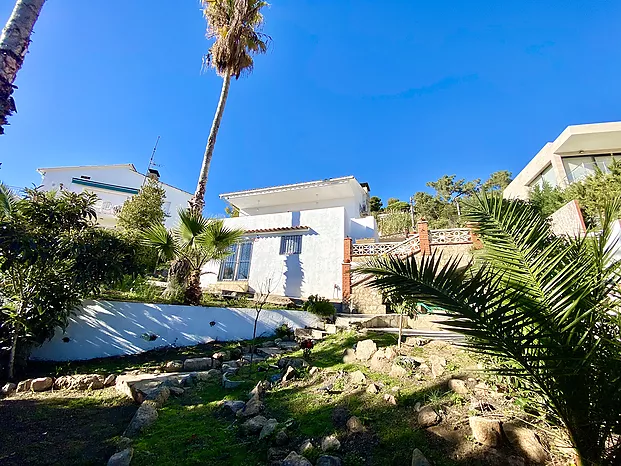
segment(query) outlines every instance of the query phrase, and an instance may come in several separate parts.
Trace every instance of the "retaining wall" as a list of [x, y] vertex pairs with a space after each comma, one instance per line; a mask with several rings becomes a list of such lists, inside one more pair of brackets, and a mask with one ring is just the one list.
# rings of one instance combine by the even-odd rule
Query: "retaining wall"
[[[214, 341], [232, 341], [252, 338], [254, 320], [256, 313], [253, 309], [224, 308], [104, 301], [85, 301], [81, 309], [70, 319], [70, 323], [64, 334], [59, 328], [53, 339], [33, 351], [31, 359], [62, 361], [135, 354], [167, 345], [187, 346]], [[257, 336], [273, 334], [275, 328], [284, 323], [294, 328], [301, 328], [318, 325], [319, 320], [315, 315], [301, 311], [263, 309], [257, 327]], [[150, 342], [146, 335], [157, 335], [156, 339]]]

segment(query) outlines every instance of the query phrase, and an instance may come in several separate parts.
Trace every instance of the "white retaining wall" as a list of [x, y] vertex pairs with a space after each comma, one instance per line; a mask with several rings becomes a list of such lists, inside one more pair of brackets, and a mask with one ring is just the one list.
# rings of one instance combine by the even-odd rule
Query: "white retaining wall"
[[[75, 360], [134, 354], [168, 345], [187, 346], [214, 341], [232, 341], [252, 338], [254, 319], [256, 314], [255, 309], [222, 308], [107, 301], [85, 301], [81, 310], [72, 317], [65, 333], [58, 329], [53, 339], [33, 351], [31, 359], [60, 361]], [[316, 325], [319, 320], [317, 316], [303, 311], [277, 310], [265, 310], [261, 312], [257, 328], [257, 336], [273, 334], [275, 328], [284, 323], [294, 328], [302, 328]], [[159, 337], [153, 341], [143, 339], [142, 334], [154, 334]], [[63, 337], [69, 338], [68, 342], [63, 342]]]

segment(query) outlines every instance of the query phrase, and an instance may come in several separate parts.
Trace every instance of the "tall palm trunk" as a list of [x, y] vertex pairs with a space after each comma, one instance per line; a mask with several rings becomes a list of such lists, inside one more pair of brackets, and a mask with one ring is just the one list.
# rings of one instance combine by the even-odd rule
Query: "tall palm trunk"
[[209, 170], [219, 129], [222, 119], [229, 91], [231, 79], [231, 72], [227, 71], [223, 78], [223, 83], [219, 101], [210, 132], [204, 155], [201, 169], [197, 184], [196, 190], [194, 195], [189, 202], [190, 210], [197, 214], [201, 214], [205, 204], [204, 200]]
[[11, 345], [9, 358], [8, 365], [8, 376], [9, 380], [13, 380], [15, 376], [16, 358], [18, 341], [19, 339], [19, 330], [18, 325], [16, 322], [14, 325], [12, 338], [11, 339]]
[[0, 135], [5, 133], [3, 127], [8, 125], [8, 117], [17, 110], [12, 95], [15, 88], [13, 84], [22, 65], [30, 43], [30, 38], [34, 25], [46, 0], [17, 0], [11, 16], [5, 26], [0, 37]]

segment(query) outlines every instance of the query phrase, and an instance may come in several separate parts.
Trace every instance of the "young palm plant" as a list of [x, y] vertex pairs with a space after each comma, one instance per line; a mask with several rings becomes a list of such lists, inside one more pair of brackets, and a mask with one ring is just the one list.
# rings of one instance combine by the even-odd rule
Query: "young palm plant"
[[225, 227], [224, 222], [218, 219], [208, 219], [199, 214], [194, 213], [187, 210], [179, 210], [179, 224], [172, 230], [168, 230], [161, 224], [154, 224], [143, 232], [144, 243], [157, 250], [160, 258], [167, 261], [174, 261], [178, 268], [186, 268], [187, 274], [181, 274], [185, 292], [185, 301], [191, 304], [199, 306], [202, 295], [200, 280], [202, 269], [209, 262], [213, 260], [222, 260], [230, 254], [230, 248], [243, 236], [243, 231]]
[[443, 307], [452, 317], [447, 326], [467, 336], [467, 343], [473, 350], [511, 362], [510, 369], [495, 369], [502, 374], [517, 377], [542, 401], [548, 412], [566, 427], [581, 465], [612, 465], [621, 462], [621, 444], [618, 437], [621, 425], [621, 352], [619, 306], [619, 287], [621, 263], [612, 257], [611, 223], [621, 205], [618, 200], [608, 203], [602, 232], [579, 238], [558, 237], [552, 233], [548, 222], [530, 205], [520, 201], [503, 199], [497, 195], [483, 194], [474, 198], [467, 214], [484, 246], [467, 268], [460, 265], [459, 257], [446, 261], [436, 254], [417, 259], [413, 257], [401, 260], [393, 257], [381, 257], [361, 268], [360, 272], [373, 274], [372, 285], [396, 299], [414, 299]]
[[222, 119], [228, 96], [232, 76], [237, 79], [244, 73], [251, 73], [254, 64], [253, 55], [265, 53], [267, 49], [267, 44], [270, 38], [261, 32], [263, 21], [261, 10], [268, 5], [264, 0], [201, 0], [204, 15], [207, 22], [207, 39], [216, 39], [205, 58], [206, 66], [213, 66], [218, 74], [223, 78], [223, 82], [220, 97], [207, 142], [195, 193], [189, 203], [192, 211], [199, 213], [203, 211], [205, 193], [208, 175], [219, 129]]

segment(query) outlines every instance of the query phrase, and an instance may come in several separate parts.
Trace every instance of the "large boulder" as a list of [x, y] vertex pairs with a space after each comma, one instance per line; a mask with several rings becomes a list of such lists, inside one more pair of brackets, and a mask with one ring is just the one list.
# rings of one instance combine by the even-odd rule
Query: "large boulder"
[[218, 369], [211, 369], [207, 371], [200, 371], [196, 372], [196, 379], [202, 382], [208, 382], [216, 380], [220, 380], [222, 374], [220, 370]]
[[389, 373], [389, 376], [396, 378], [403, 378], [408, 376], [408, 372], [406, 368], [396, 362], [394, 364], [393, 362], [391, 369]]
[[341, 444], [337, 437], [335, 435], [331, 435], [323, 438], [321, 442], [321, 448], [324, 452], [329, 451], [336, 451], [340, 449], [341, 448]]
[[446, 365], [446, 359], [440, 356], [434, 355], [429, 357], [429, 362], [431, 366], [431, 373], [434, 378], [440, 377], [444, 373]]
[[194, 371], [203, 371], [208, 370], [212, 368], [213, 364], [212, 358], [205, 357], [203, 358], [194, 358], [186, 359], [183, 364], [183, 370], [187, 372]]
[[244, 402], [240, 400], [235, 400], [237, 401], [225, 401], [223, 404], [223, 410], [227, 413], [235, 414], [239, 411], [245, 407], [245, 402]]
[[0, 391], [1, 394], [6, 397], [11, 396], [16, 391], [17, 387], [17, 385], [13, 383], [6, 383], [2, 388]]
[[472, 434], [476, 441], [486, 446], [497, 447], [502, 444], [502, 425], [500, 421], [476, 416], [469, 417], [469, 423], [472, 430]]
[[262, 412], [264, 408], [264, 404], [262, 400], [258, 396], [254, 396], [245, 404], [244, 408], [238, 411], [236, 415], [240, 418], [248, 418], [256, 416]]
[[241, 430], [243, 434], [250, 435], [254, 435], [259, 434], [268, 421], [264, 416], [258, 415], [244, 422], [241, 426]]
[[369, 339], [358, 342], [356, 347], [355, 356], [358, 361], [362, 361], [364, 362], [369, 360], [377, 350], [377, 344], [372, 340]]
[[161, 386], [152, 390], [146, 394], [145, 399], [151, 401], [159, 409], [168, 399], [171, 393], [169, 388], [165, 386]]
[[116, 375], [111, 374], [104, 378], [103, 384], [105, 387], [109, 387], [115, 385], [116, 379]]
[[96, 390], [104, 388], [106, 379], [102, 375], [96, 374], [81, 374], [83, 375], [65, 376], [57, 378], [54, 382], [54, 386], [56, 389], [77, 390]]
[[278, 362], [278, 367], [284, 372], [287, 367], [292, 367], [297, 370], [304, 368], [310, 365], [302, 358], [282, 357]]
[[176, 360], [174, 361], [170, 361], [166, 362], [162, 367], [162, 371], [170, 373], [176, 372], [180, 372], [184, 370], [184, 362], [180, 360]]
[[356, 371], [351, 373], [350, 376], [350, 380], [352, 384], [356, 385], [360, 385], [366, 382], [366, 377], [362, 371], [358, 370]]
[[32, 379], [25, 379], [27, 380], [20, 381], [17, 385], [16, 392], [20, 393], [21, 392], [26, 392], [31, 390], [31, 387]]
[[457, 394], [464, 395], [469, 393], [469, 390], [466, 384], [463, 380], [459, 379], [451, 379], [448, 383], [448, 388], [452, 391]]
[[261, 430], [259, 436], [259, 440], [261, 440], [267, 437], [270, 437], [275, 431], [278, 425], [278, 421], [275, 419], [268, 419], [266, 423]]
[[413, 451], [411, 466], [431, 466], [430, 462], [427, 459], [418, 448]]
[[125, 437], [131, 438], [135, 437], [146, 428], [153, 424], [158, 419], [158, 412], [155, 403], [148, 401], [144, 401], [136, 412], [129, 424], [124, 434]]
[[281, 466], [312, 466], [312, 464], [309, 460], [293, 451], [282, 461]]
[[531, 462], [537, 464], [545, 464], [548, 460], [548, 454], [541, 444], [535, 432], [527, 428], [517, 426], [505, 423], [502, 428], [510, 444], [519, 452]]
[[418, 413], [417, 420], [419, 425], [424, 428], [430, 427], [438, 424], [441, 422], [441, 418], [439, 414], [433, 408], [429, 406], [424, 406], [426, 407], [422, 407]]
[[43, 377], [41, 378], [36, 378], [32, 380], [31, 385], [31, 390], [35, 392], [40, 392], [49, 390], [53, 387], [54, 381], [51, 377]]
[[108, 461], [107, 466], [130, 466], [134, 451], [134, 448], [129, 447], [119, 452], [114, 454]]

